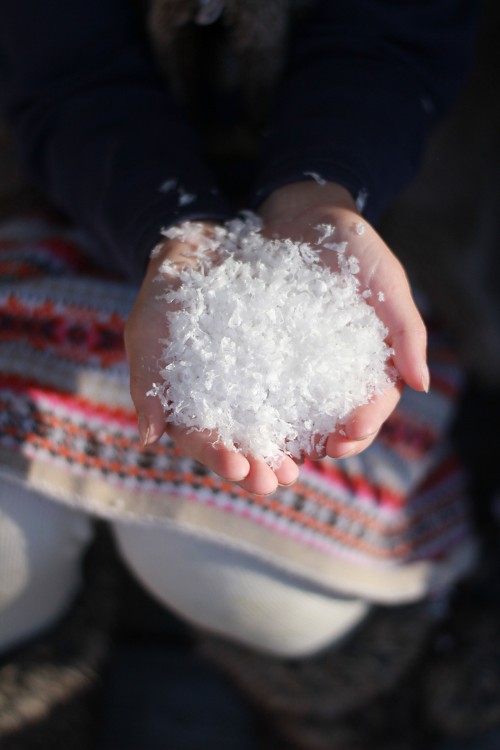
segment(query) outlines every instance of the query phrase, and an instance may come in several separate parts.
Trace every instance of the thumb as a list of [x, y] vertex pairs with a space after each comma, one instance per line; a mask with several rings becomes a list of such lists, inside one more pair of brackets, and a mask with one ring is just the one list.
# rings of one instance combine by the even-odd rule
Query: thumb
[[141, 440], [144, 446], [150, 445], [157, 441], [165, 431], [166, 426], [164, 408], [159, 398], [152, 393], [154, 386], [162, 381], [159, 362], [162, 349], [160, 342], [161, 335], [165, 336], [165, 321], [163, 320], [163, 331], [159, 334], [159, 327], [154, 324], [154, 320], [146, 319], [140, 308], [136, 305], [125, 328], [125, 346], [130, 372], [130, 393], [138, 418], [138, 427]]

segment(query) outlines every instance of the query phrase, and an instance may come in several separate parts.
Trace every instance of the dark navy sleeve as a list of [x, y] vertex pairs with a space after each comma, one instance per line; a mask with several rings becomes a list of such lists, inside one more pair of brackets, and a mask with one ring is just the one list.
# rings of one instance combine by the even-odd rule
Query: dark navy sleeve
[[198, 141], [160, 78], [140, 32], [141, 25], [130, 0], [17, 0], [0, 3], [0, 100], [5, 117], [10, 121], [30, 176], [67, 214], [96, 237], [109, 264], [136, 279], [141, 278], [150, 251], [158, 241], [160, 228], [186, 218], [227, 218], [228, 210], [200, 159]]
[[312, 172], [328, 180], [340, 183], [354, 195], [369, 220], [376, 221], [385, 207], [415, 174], [426, 139], [437, 118], [448, 108], [464, 82], [471, 63], [478, 2], [468, 0], [323, 0], [314, 14], [297, 30], [292, 43], [290, 65], [277, 99], [271, 126], [265, 140], [262, 162], [253, 200], [256, 206], [276, 188], [297, 180]]

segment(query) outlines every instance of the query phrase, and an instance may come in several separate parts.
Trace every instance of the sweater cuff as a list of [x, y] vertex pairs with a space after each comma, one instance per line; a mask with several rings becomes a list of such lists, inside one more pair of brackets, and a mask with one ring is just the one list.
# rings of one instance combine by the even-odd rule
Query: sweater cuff
[[[231, 217], [230, 207], [214, 188], [193, 194], [173, 186], [164, 194], [159, 194], [158, 199], [143, 207], [140, 213], [136, 213], [121, 227], [122, 245], [128, 251], [121, 258], [122, 269], [134, 281], [141, 281], [146, 269], [152, 249], [163, 239], [161, 232], [165, 229], [188, 220], [208, 220], [222, 223]], [[114, 237], [115, 250], [117, 240]]]
[[291, 183], [313, 180], [321, 185], [325, 181], [339, 184], [350, 192], [354, 199], [358, 209], [368, 221], [375, 222], [379, 217], [383, 207], [377, 205], [376, 196], [369, 183], [351, 168], [339, 161], [321, 158], [315, 155], [309, 157], [305, 153], [292, 160], [283, 160], [262, 168], [258, 180], [251, 193], [250, 203], [253, 210], [257, 210], [260, 206], [274, 191]]

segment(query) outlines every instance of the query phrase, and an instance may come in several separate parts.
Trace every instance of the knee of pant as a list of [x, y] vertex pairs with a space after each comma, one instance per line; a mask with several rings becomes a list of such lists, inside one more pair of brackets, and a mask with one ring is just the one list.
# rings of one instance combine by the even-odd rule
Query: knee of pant
[[37, 627], [56, 617], [68, 604], [79, 584], [80, 560], [84, 549], [91, 537], [91, 525], [87, 517], [80, 513], [47, 500], [24, 487], [4, 483], [0, 500], [0, 646], [35, 631]]
[[123, 558], [136, 576], [157, 599], [189, 622], [240, 643], [272, 655], [287, 658], [299, 658], [312, 655], [343, 637], [361, 621], [368, 611], [368, 604], [359, 600], [334, 597], [232, 547], [172, 529], [114, 523], [114, 530]]

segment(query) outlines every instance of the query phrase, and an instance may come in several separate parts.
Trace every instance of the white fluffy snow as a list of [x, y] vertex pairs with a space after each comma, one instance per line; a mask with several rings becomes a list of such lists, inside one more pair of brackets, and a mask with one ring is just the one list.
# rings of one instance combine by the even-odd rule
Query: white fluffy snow
[[[249, 214], [214, 229], [214, 237], [206, 237], [199, 224], [188, 222], [164, 232], [170, 238], [177, 237], [194, 245], [199, 262], [193, 267], [180, 270], [166, 262], [161, 271], [178, 276], [179, 285], [164, 295], [173, 308], [167, 313], [165, 346], [160, 364], [163, 382], [156, 384], [150, 394], [160, 397], [168, 420], [192, 429], [213, 431], [219, 444], [266, 461], [272, 467], [278, 466], [285, 453], [297, 457], [311, 450], [314, 442], [335, 430], [355, 407], [365, 404], [393, 382], [394, 373], [387, 361], [393, 352], [384, 341], [388, 332], [366, 300], [357, 277], [359, 262], [347, 253], [345, 243], [324, 243], [320, 252], [308, 244], [263, 237], [257, 217]], [[321, 260], [330, 254], [338, 271], [331, 271]], [[323, 241], [333, 235], [333, 228], [321, 227]]]
[[317, 184], [321, 186], [325, 186], [327, 184], [327, 180], [320, 175], [319, 173], [311, 171], [307, 172], [303, 172], [304, 176], [308, 176], [312, 178]]

